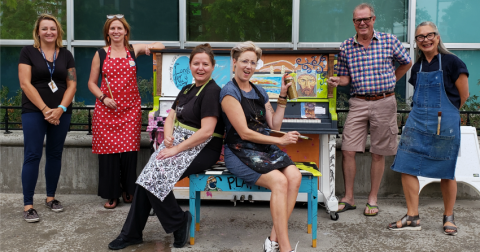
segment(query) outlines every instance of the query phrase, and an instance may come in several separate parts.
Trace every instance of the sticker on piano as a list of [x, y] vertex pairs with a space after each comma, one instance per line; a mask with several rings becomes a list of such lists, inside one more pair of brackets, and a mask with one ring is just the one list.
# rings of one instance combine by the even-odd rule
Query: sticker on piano
[[303, 102], [305, 103], [301, 103], [301, 118], [315, 118], [315, 103], [313, 102]]
[[[222, 189], [217, 187], [217, 181], [216, 177], [212, 176], [209, 176], [207, 180], [206, 185], [204, 191], [222, 191]], [[218, 178], [221, 180], [221, 177]]]
[[317, 114], [321, 114], [320, 115], [326, 114], [326, 109], [324, 107], [320, 106], [316, 106], [315, 108], [315, 112], [313, 113]]

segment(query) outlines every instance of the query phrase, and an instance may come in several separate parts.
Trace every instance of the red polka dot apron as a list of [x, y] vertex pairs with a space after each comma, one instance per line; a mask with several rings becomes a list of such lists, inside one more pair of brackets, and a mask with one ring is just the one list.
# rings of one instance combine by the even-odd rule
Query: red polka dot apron
[[112, 98], [104, 77], [105, 73], [114, 99], [117, 105], [117, 110], [109, 108], [97, 99], [96, 101], [92, 124], [93, 137], [92, 142], [92, 152], [96, 154], [109, 154], [133, 151], [140, 151], [141, 111], [141, 100], [136, 79], [136, 64], [126, 47], [127, 58], [114, 58], [110, 59], [111, 47], [109, 47], [103, 66], [102, 73], [101, 91], [110, 98]]

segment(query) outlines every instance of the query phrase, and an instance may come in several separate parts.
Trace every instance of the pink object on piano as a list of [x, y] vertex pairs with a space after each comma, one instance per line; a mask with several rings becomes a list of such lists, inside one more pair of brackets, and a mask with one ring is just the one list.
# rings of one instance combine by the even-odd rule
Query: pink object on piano
[[163, 142], [164, 138], [164, 127], [163, 129], [164, 118], [158, 115], [158, 111], [151, 111], [148, 116], [149, 120], [148, 121], [147, 132], [149, 132], [150, 137], [150, 141], [154, 144], [153, 145], [152, 147], [155, 151], [159, 145]]

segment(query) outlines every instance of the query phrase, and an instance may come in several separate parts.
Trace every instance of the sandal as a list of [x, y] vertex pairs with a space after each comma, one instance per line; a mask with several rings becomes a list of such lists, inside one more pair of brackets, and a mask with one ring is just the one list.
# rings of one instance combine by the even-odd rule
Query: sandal
[[374, 213], [367, 213], [364, 211], [364, 215], [367, 216], [371, 217], [372, 216], [377, 216], [379, 212], [379, 208], [378, 205], [371, 205], [368, 203], [367, 202], [366, 207], [365, 211], [366, 210], [368, 209], [369, 211], [373, 209], [377, 209], [378, 211]]
[[122, 194], [123, 202], [126, 203], [131, 203], [133, 200], [133, 196], [128, 193], [124, 192]]
[[113, 209], [117, 207], [119, 200], [120, 199], [111, 199], [106, 203], [104, 204], [104, 208], [109, 209]]
[[399, 228], [397, 224], [398, 222], [399, 221], [389, 224], [388, 229], [391, 230], [399, 231], [400, 230], [406, 230], [417, 231], [421, 230], [420, 220], [419, 215], [414, 216], [410, 216], [406, 215], [400, 220], [399, 220], [401, 225]]
[[[457, 234], [457, 228], [456, 226], [452, 226], [446, 225], [448, 226], [443, 226], [444, 234], [449, 235], [456, 236]], [[454, 221], [454, 216], [453, 214], [449, 216], [443, 215], [443, 224], [445, 225], [446, 222], [449, 222], [453, 224], [454, 225], [456, 225]], [[445, 231], [448, 229], [451, 230], [455, 230], [451, 232], [449, 232]]]
[[338, 205], [344, 205], [344, 208], [342, 209], [337, 211], [336, 213], [339, 213], [344, 212], [349, 210], [353, 210], [356, 209], [356, 205], [350, 205], [349, 203], [345, 202], [339, 202]]

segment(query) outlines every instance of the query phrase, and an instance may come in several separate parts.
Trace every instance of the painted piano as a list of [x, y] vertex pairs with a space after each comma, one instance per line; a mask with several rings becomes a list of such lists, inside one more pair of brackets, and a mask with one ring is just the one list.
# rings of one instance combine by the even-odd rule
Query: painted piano
[[[319, 179], [318, 202], [323, 202], [329, 211], [336, 211], [338, 202], [335, 196], [335, 139], [337, 134], [336, 89], [327, 87], [327, 78], [335, 75], [336, 56], [339, 50], [274, 50], [264, 49], [256, 71], [250, 81], [264, 88], [268, 93], [272, 106], [276, 109], [276, 102], [280, 91], [281, 79], [284, 73], [292, 74], [299, 98], [288, 101], [281, 131], [291, 131], [296, 130], [314, 140], [299, 140], [298, 144], [281, 147], [296, 162], [316, 162], [322, 175]], [[154, 149], [163, 139], [163, 118], [166, 117], [176, 96], [181, 89], [193, 81], [189, 68], [189, 49], [165, 49], [161, 50], [152, 50], [155, 54], [153, 58], [154, 84], [154, 108], [149, 114], [149, 125], [147, 130], [151, 132], [152, 145]], [[212, 77], [219, 86], [223, 87], [235, 74], [230, 56], [230, 50], [214, 50], [216, 63]], [[202, 193], [202, 199], [212, 199], [231, 200], [243, 198], [250, 198], [254, 200], [269, 200], [270, 195], [264, 192], [252, 193], [252, 195], [241, 195], [235, 192], [223, 192], [219, 191], [207, 194]], [[188, 178], [178, 182], [174, 190], [176, 198], [189, 199]], [[306, 194], [299, 194], [298, 201], [307, 202]]]

